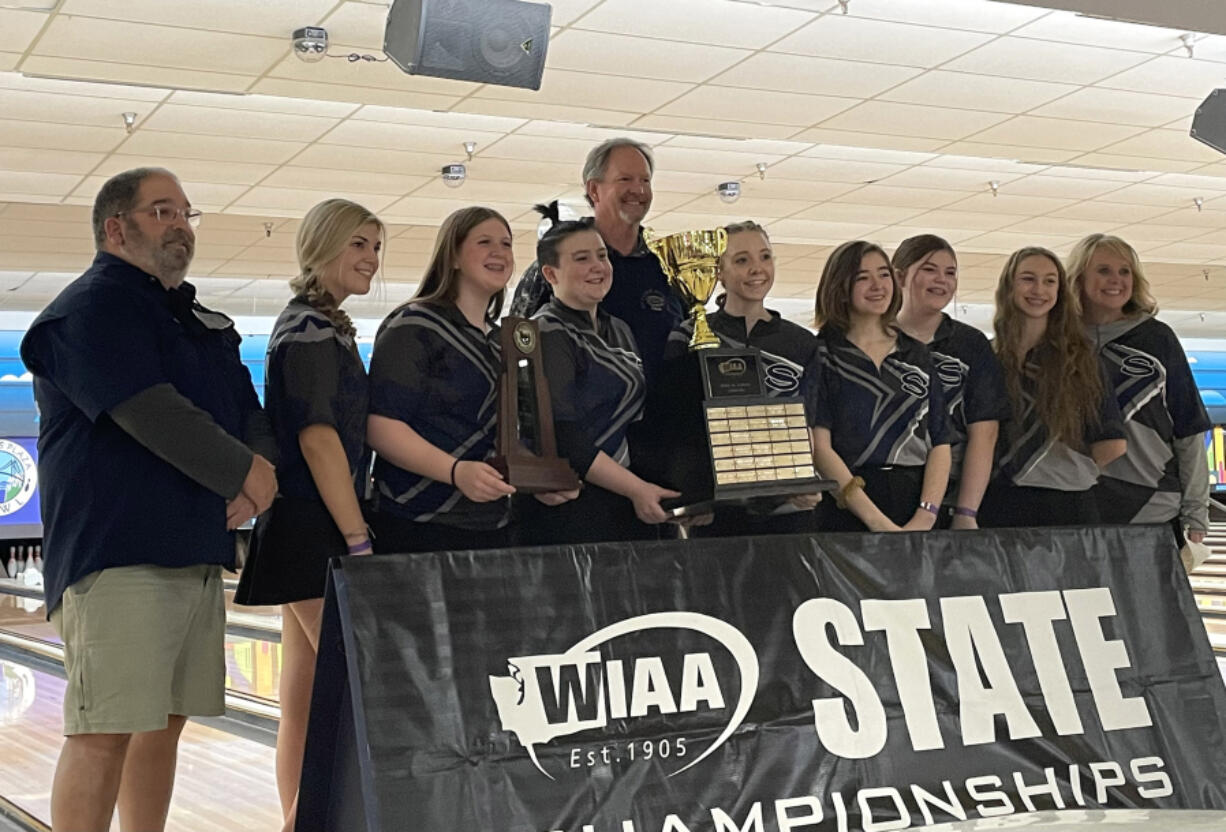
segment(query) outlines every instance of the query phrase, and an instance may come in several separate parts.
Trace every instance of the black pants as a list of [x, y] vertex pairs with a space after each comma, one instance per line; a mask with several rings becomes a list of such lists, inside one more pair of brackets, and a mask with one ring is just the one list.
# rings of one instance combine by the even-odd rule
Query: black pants
[[573, 544], [637, 540], [655, 540], [675, 536], [672, 524], [648, 525], [639, 520], [629, 499], [589, 483], [585, 483], [577, 499], [555, 506], [547, 506], [529, 495], [516, 496], [513, 503], [516, 520], [515, 543], [524, 546]]
[[368, 520], [373, 536], [372, 544], [376, 554], [386, 554], [416, 552], [451, 551], [504, 548], [511, 546], [509, 527], [491, 530], [478, 530], [449, 526], [440, 523], [418, 522], [384, 511], [369, 512]]
[[[866, 467], [852, 471], [853, 475], [861, 477], [865, 481], [864, 492], [891, 521], [900, 526], [908, 522], [919, 507], [922, 491], [924, 466], [888, 466], [873, 468]], [[821, 530], [826, 531], [867, 531], [867, 526], [849, 510], [838, 508], [833, 494], [825, 496], [819, 507], [821, 514]]]
[[[1130, 524], [1155, 493], [1153, 489], [1113, 478], [1103, 476], [1091, 491], [1100, 512], [1101, 522], [1108, 524]], [[1178, 546], [1182, 548], [1186, 541], [1181, 520], [1177, 509], [1175, 516], [1167, 521], [1171, 527]]]
[[1098, 506], [1091, 491], [1066, 491], [1055, 489], [1018, 486], [998, 478], [989, 484], [978, 513], [978, 523], [981, 528], [1064, 526], [1085, 526], [1101, 522]]

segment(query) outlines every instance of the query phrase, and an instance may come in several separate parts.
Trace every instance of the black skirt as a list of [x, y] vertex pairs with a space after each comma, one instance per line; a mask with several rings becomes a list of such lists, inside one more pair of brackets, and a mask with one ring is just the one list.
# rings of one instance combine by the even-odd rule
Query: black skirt
[[257, 519], [252, 536], [249, 554], [243, 567], [234, 600], [236, 604], [258, 606], [275, 605], [323, 597], [326, 586], [327, 564], [332, 557], [345, 555], [347, 550], [345, 540], [322, 501], [278, 496], [268, 510]]
[[[895, 524], [901, 526], [911, 520], [919, 506], [922, 493], [924, 466], [888, 466], [884, 467], [865, 467], [851, 472], [864, 480], [863, 490], [881, 512]], [[825, 496], [819, 506], [821, 529], [825, 531], [868, 531], [867, 527], [851, 510], [838, 508], [834, 493]]]

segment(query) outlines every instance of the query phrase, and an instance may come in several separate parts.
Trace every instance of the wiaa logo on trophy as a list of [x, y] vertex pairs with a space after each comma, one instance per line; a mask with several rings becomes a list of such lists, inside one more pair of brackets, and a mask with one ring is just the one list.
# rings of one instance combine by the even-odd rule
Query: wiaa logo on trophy
[[[679, 753], [664, 755], [662, 743], [608, 737], [603, 749], [603, 762], [629, 762], [656, 754], [660, 757], [672, 756], [677, 767], [667, 775], [672, 777], [699, 763], [726, 742], [746, 718], [758, 686], [759, 668], [756, 651], [742, 633], [730, 624], [706, 615], [688, 612], [659, 612], [635, 617], [609, 625], [579, 641], [563, 653], [512, 657], [508, 659], [509, 675], [487, 677], [503, 730], [514, 733], [539, 771], [551, 779], [558, 779], [541, 764], [536, 747], [561, 737], [608, 728], [611, 721], [663, 715], [725, 710], [729, 706], [733, 680], [719, 674], [709, 651], [669, 651], [668, 657], [619, 649], [620, 659], [605, 659], [597, 648], [610, 641], [652, 631], [680, 630], [705, 636], [727, 651], [740, 679], [734, 709], [714, 740], [699, 753], [686, 747], [686, 738], [680, 738]], [[582, 768], [578, 748], [570, 753], [570, 768]], [[603, 740], [598, 735], [587, 742], [599, 744]], [[704, 727], [700, 732], [706, 737], [711, 731]]]

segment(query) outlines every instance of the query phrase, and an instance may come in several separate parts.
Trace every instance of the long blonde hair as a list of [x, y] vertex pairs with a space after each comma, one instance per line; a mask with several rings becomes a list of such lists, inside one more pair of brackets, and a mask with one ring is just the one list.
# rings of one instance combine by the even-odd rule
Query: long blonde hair
[[1157, 304], [1151, 293], [1149, 284], [1138, 256], [1133, 247], [1119, 237], [1102, 233], [1095, 233], [1082, 238], [1070, 252], [1065, 265], [1079, 300], [1083, 297], [1085, 273], [1092, 258], [1099, 248], [1104, 248], [1127, 262], [1132, 273], [1132, 292], [1122, 311], [1128, 316], [1141, 312], [1152, 315], [1157, 312]]
[[[438, 231], [432, 256], [419, 287], [409, 302], [454, 302], [458, 294], [460, 276], [459, 271], [459, 254], [461, 245], [474, 228], [489, 219], [496, 219], [512, 234], [508, 221], [496, 210], [482, 206], [471, 206], [455, 211], [444, 220]], [[486, 319], [492, 322], [498, 320], [505, 297], [505, 288], [493, 295], [486, 310]]]
[[342, 253], [352, 236], [364, 225], [372, 223], [378, 227], [381, 237], [385, 235], [385, 226], [379, 218], [363, 206], [343, 198], [330, 198], [314, 206], [305, 216], [296, 236], [296, 249], [301, 273], [289, 281], [290, 288], [297, 295], [304, 295], [310, 305], [325, 315], [342, 334], [353, 338], [356, 330], [348, 314], [341, 309], [321, 280], [324, 269]]
[[1059, 258], [1046, 248], [1031, 246], [1018, 250], [1010, 257], [1001, 273], [995, 295], [994, 348], [1004, 370], [1006, 386], [1014, 415], [1006, 427], [1016, 437], [1025, 428], [1019, 423], [1022, 406], [1022, 381], [1026, 374], [1026, 354], [1021, 345], [1024, 328], [1024, 317], [1014, 304], [1013, 295], [1016, 272], [1021, 262], [1031, 256], [1043, 256], [1054, 264], [1059, 278], [1056, 303], [1047, 315], [1047, 323], [1041, 340], [1033, 352], [1037, 364], [1035, 408], [1050, 436], [1076, 449], [1084, 449], [1085, 427], [1099, 425], [1101, 401], [1104, 391], [1097, 357], [1084, 333], [1080, 311], [1080, 304]]

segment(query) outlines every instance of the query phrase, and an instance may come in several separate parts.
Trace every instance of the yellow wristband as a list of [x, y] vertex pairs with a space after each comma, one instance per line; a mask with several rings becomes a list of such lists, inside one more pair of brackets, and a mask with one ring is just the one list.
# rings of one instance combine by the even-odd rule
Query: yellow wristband
[[865, 484], [864, 478], [857, 476], [853, 476], [836, 494], [835, 498], [837, 507], [841, 509], [846, 509], [847, 505], [846, 501], [850, 494], [856, 489], [862, 489]]

